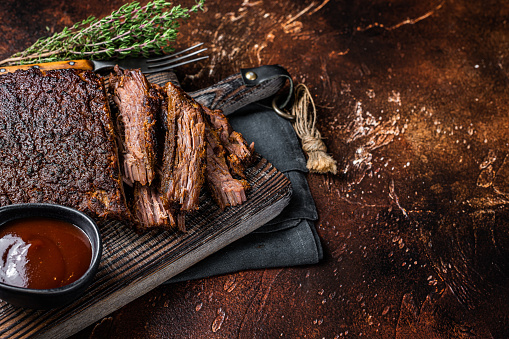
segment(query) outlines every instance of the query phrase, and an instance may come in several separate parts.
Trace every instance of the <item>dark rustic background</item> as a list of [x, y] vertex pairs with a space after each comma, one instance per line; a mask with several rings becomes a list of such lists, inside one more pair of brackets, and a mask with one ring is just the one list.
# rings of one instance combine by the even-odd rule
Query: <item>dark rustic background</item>
[[[183, 25], [176, 47], [183, 48], [200, 41], [209, 48], [209, 60], [176, 70], [183, 86], [189, 90], [206, 87], [245, 67], [279, 63], [288, 69], [297, 83], [307, 83], [318, 106], [318, 125], [331, 154], [338, 160], [338, 175], [309, 174], [308, 178], [320, 217], [316, 225], [326, 253], [323, 262], [312, 266], [252, 271], [161, 286], [77, 334], [75, 338], [119, 337], [124, 338], [358, 338], [505, 338], [509, 336], [508, 284], [509, 122], [509, 5], [508, 1], [428, 0], [324, 0], [225, 1], [207, 0], [205, 9]], [[65, 1], [49, 0], [25, 1], [5, 0], [0, 3], [0, 57], [6, 57], [29, 46], [33, 42], [91, 15], [102, 17], [126, 2], [111, 0]]]

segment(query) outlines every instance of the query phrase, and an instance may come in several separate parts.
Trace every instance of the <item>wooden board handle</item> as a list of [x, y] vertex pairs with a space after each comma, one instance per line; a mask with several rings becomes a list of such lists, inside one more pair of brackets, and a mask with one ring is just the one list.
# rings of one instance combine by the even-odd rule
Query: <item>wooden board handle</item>
[[33, 64], [21, 65], [0, 67], [0, 74], [4, 74], [13, 72], [20, 69], [24, 70], [32, 68], [38, 68], [44, 71], [48, 70], [61, 69], [65, 69], [72, 68], [86, 70], [94, 70], [94, 66], [92, 62], [88, 60], [69, 60], [65, 61], [61, 61], [45, 63]]
[[[230, 114], [239, 109], [249, 104], [269, 97], [275, 94], [284, 87], [285, 83], [289, 77], [284, 69], [279, 66], [272, 66], [271, 72], [266, 72], [268, 66], [260, 66], [262, 67], [248, 69], [260, 75], [255, 81], [250, 81], [245, 79], [245, 75], [241, 72], [231, 76], [221, 81], [214, 85], [204, 89], [189, 93], [197, 102], [212, 109], [221, 109], [225, 115]], [[279, 67], [281, 74], [275, 72]]]

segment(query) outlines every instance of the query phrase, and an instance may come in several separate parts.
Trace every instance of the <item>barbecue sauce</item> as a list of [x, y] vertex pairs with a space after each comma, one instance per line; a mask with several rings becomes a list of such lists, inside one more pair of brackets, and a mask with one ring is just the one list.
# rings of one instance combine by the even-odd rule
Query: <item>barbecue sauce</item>
[[26, 218], [12, 221], [7, 223], [0, 228], [0, 282], [15, 286], [36, 289], [48, 289], [62, 287], [79, 279], [88, 269], [91, 261], [92, 253], [90, 240], [84, 232], [73, 224], [56, 219], [38, 218]]

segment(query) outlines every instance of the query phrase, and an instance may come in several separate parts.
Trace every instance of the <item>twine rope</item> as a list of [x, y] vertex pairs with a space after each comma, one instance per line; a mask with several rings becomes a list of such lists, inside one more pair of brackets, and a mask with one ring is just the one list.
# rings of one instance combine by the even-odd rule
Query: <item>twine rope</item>
[[290, 114], [296, 117], [293, 126], [298, 136], [301, 140], [303, 150], [308, 155], [307, 167], [311, 172], [323, 174], [329, 172], [333, 174], [337, 174], [337, 163], [327, 152], [327, 148], [323, 141], [320, 133], [315, 126], [317, 117], [315, 104], [307, 86], [303, 84], [300, 84], [295, 87], [295, 101], [292, 107]]

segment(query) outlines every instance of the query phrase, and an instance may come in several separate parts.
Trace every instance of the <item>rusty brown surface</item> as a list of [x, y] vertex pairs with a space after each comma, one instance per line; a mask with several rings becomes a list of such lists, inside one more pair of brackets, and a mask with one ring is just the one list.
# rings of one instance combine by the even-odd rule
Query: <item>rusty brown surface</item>
[[[161, 286], [74, 336], [78, 338], [120, 337], [125, 338], [360, 338], [505, 338], [509, 336], [508, 284], [509, 122], [509, 5], [507, 1], [427, 0], [297, 1], [207, 0], [205, 12], [196, 15], [182, 27], [178, 45], [183, 47], [202, 40], [209, 46], [209, 61], [184, 67], [177, 72], [185, 89], [206, 87], [244, 67], [278, 63], [286, 67], [297, 82], [307, 83], [318, 106], [318, 127], [340, 170], [338, 175], [309, 174], [308, 179], [319, 213], [317, 228], [325, 250], [325, 259], [317, 265], [245, 272], [201, 280]], [[107, 0], [79, 2], [7, 0], [0, 3], [0, 55], [5, 58], [39, 38], [90, 15], [104, 16], [124, 2]]]

